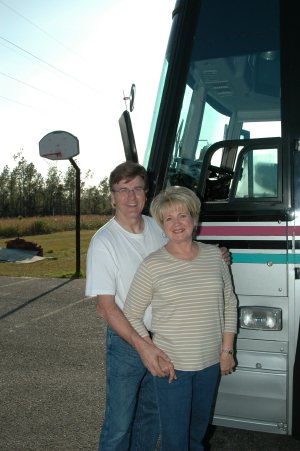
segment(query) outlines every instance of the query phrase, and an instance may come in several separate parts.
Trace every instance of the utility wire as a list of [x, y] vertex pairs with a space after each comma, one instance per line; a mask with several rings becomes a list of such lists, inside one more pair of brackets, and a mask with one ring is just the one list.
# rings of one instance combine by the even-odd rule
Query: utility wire
[[[50, 96], [52, 96], [71, 105], [78, 107], [79, 107], [79, 105], [69, 101], [65, 99], [59, 98], [59, 97], [42, 90], [23, 81], [15, 78], [3, 72], [0, 72], [3, 76], [10, 78], [18, 82], [31, 87], [31, 88], [42, 92]], [[32, 58], [30, 56], [23, 53], [19, 50], [15, 48], [13, 48], [9, 45], [7, 45], [3, 42], [0, 41], [0, 46], [1, 46], [7, 49], [12, 52], [12, 51], [16, 53], [22, 57], [32, 62]], [[42, 63], [36, 62], [36, 64], [40, 64]]]
[[40, 31], [53, 40], [70, 52], [74, 54], [78, 57], [86, 62], [88, 62], [84, 57], [67, 46], [62, 42], [59, 40], [54, 36], [45, 30], [30, 19], [25, 16], [15, 9], [10, 6], [6, 3], [4, 1], [0, 0], [0, 3], [9, 9], [17, 15], [22, 18]]
[[[6, 49], [7, 49], [11, 52], [13, 52], [27, 60], [31, 62], [32, 64], [32, 59], [31, 57], [23, 53], [17, 49], [13, 48], [9, 45], [5, 44], [4, 42], [0, 42], [0, 45]], [[35, 62], [37, 63], [35, 64], [41, 64], [39, 63]]]
[[55, 95], [36, 87], [30, 84], [16, 78], [1, 71], [0, 70], [0, 75], [4, 76], [26, 86], [30, 87], [30, 88], [40, 92], [44, 94], [49, 96], [66, 103], [70, 104], [70, 105], [78, 107], [80, 105], [76, 105], [72, 103], [65, 99], [63, 99]]
[[32, 106], [27, 104], [25, 104], [13, 99], [0, 95], [0, 98], [6, 100], [6, 101], [18, 104], [24, 107], [32, 109], [39, 112], [39, 113], [43, 113], [45, 112]]
[[8, 43], [14, 47], [29, 55], [39, 61], [46, 65], [65, 76], [93, 91], [100, 92], [95, 88], [94, 88], [80, 80], [73, 76], [67, 73], [37, 56], [25, 49], [0, 35], [0, 39], [5, 42]]

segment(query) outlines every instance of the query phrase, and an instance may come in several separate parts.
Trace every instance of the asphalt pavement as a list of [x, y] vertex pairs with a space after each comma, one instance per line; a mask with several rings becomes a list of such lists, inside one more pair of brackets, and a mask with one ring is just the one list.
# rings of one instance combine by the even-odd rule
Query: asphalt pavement
[[[85, 279], [53, 279], [0, 277], [0, 382], [1, 386], [0, 405], [0, 451], [97, 451], [99, 433], [103, 416], [105, 397], [105, 386], [104, 347], [105, 325], [95, 314], [95, 300], [84, 297]], [[253, 451], [300, 450], [300, 442], [291, 437], [218, 427], [210, 427], [207, 439], [207, 450], [216, 451]]]

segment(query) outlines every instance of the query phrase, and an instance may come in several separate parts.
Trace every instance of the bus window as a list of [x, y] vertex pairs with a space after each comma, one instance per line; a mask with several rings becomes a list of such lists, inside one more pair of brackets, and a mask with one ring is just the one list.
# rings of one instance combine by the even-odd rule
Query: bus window
[[214, 204], [222, 202], [235, 211], [237, 201], [245, 202], [250, 207], [252, 202], [256, 200], [263, 201], [273, 200], [279, 201], [281, 197], [281, 187], [280, 183], [281, 175], [281, 138], [259, 138], [257, 139], [231, 140], [221, 141], [212, 145], [207, 151], [203, 161], [197, 193], [204, 202], [209, 202], [211, 208], [214, 208]]
[[159, 107], [161, 100], [163, 88], [168, 67], [168, 62], [166, 58], [163, 63], [163, 65], [159, 86], [155, 103], [153, 115], [148, 140], [147, 148], [144, 157], [144, 163], [145, 167], [147, 166], [150, 155], [150, 146], [152, 142], [154, 133], [154, 131], [157, 119]]
[[238, 180], [236, 190], [233, 197], [237, 199], [266, 198], [278, 198], [278, 156], [277, 149], [269, 149], [265, 150], [259, 149], [254, 149], [243, 154], [239, 172], [237, 176]]
[[247, 122], [243, 124], [244, 129], [248, 131], [249, 135], [249, 138], [260, 138], [274, 136], [281, 136], [281, 121], [264, 121], [262, 122]]
[[[206, 102], [203, 102], [203, 89], [193, 91], [187, 84], [186, 88], [176, 135], [175, 145], [171, 157], [168, 173], [168, 180], [171, 185], [184, 185], [196, 191], [198, 183], [203, 159], [207, 150], [211, 144], [225, 138], [225, 132], [228, 128], [229, 121], [229, 117], [219, 112]], [[222, 157], [221, 152], [214, 154], [213, 164], [217, 165]], [[198, 108], [201, 103], [203, 104], [203, 110]]]

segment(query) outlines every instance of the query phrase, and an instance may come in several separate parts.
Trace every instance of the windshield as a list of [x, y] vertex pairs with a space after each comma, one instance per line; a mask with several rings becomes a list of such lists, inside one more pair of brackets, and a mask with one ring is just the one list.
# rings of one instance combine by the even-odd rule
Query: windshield
[[[187, 76], [184, 95], [173, 150], [169, 160], [165, 183], [183, 185], [197, 191], [204, 157], [208, 149], [217, 141], [273, 137], [281, 137], [280, 78], [279, 23], [278, 1], [267, 0], [262, 4], [256, 0], [243, 4], [243, 10], [241, 14], [241, 2], [236, 0], [229, 2], [217, 0], [204, 0], [200, 9], [194, 43]], [[239, 146], [230, 162], [224, 163], [224, 146], [212, 154], [210, 164], [216, 166], [224, 165], [234, 171], [240, 148]], [[255, 157], [251, 159], [244, 156], [244, 166], [248, 166], [247, 160], [257, 162], [265, 153], [251, 150]], [[236, 189], [236, 194], [241, 197], [246, 188], [239, 185]], [[272, 163], [276, 164], [277, 154], [270, 157]], [[224, 22], [223, 17], [229, 18]]]

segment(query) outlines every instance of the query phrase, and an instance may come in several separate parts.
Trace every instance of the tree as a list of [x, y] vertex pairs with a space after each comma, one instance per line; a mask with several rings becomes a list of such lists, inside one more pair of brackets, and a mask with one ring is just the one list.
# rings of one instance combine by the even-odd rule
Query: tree
[[47, 177], [45, 182], [44, 197], [44, 215], [57, 215], [64, 214], [64, 186], [62, 182], [63, 178], [61, 171], [58, 170], [56, 166], [52, 166], [48, 168]]
[[71, 165], [67, 170], [64, 176], [63, 181], [64, 186], [65, 204], [64, 206], [65, 210], [65, 214], [75, 214], [76, 200], [76, 172], [75, 170]]
[[[70, 166], [65, 174], [64, 174], [54, 166], [49, 167], [47, 175], [45, 179], [38, 173], [33, 163], [28, 163], [20, 151], [14, 158], [16, 164], [12, 171], [6, 165], [0, 174], [0, 215], [13, 217], [20, 216], [51, 215], [71, 215], [75, 214], [76, 204], [76, 172], [73, 166]], [[87, 182], [91, 176], [91, 170], [81, 176], [80, 188], [81, 206], [81, 214], [98, 214], [111, 213], [110, 195], [108, 177], [101, 180], [98, 186], [86, 187]]]
[[10, 186], [10, 172], [8, 166], [6, 165], [3, 169], [2, 173], [0, 175], [0, 215], [3, 216], [9, 216], [10, 208], [9, 196]]
[[99, 190], [101, 198], [101, 202], [100, 207], [102, 213], [112, 212], [111, 211], [110, 191], [108, 177], [105, 177], [99, 184]]
[[9, 191], [10, 201], [10, 212], [17, 216], [32, 216], [41, 213], [42, 203], [43, 181], [41, 174], [38, 173], [33, 163], [28, 163], [20, 151], [18, 154], [14, 155], [14, 159], [17, 163], [16, 167], [11, 171]]

